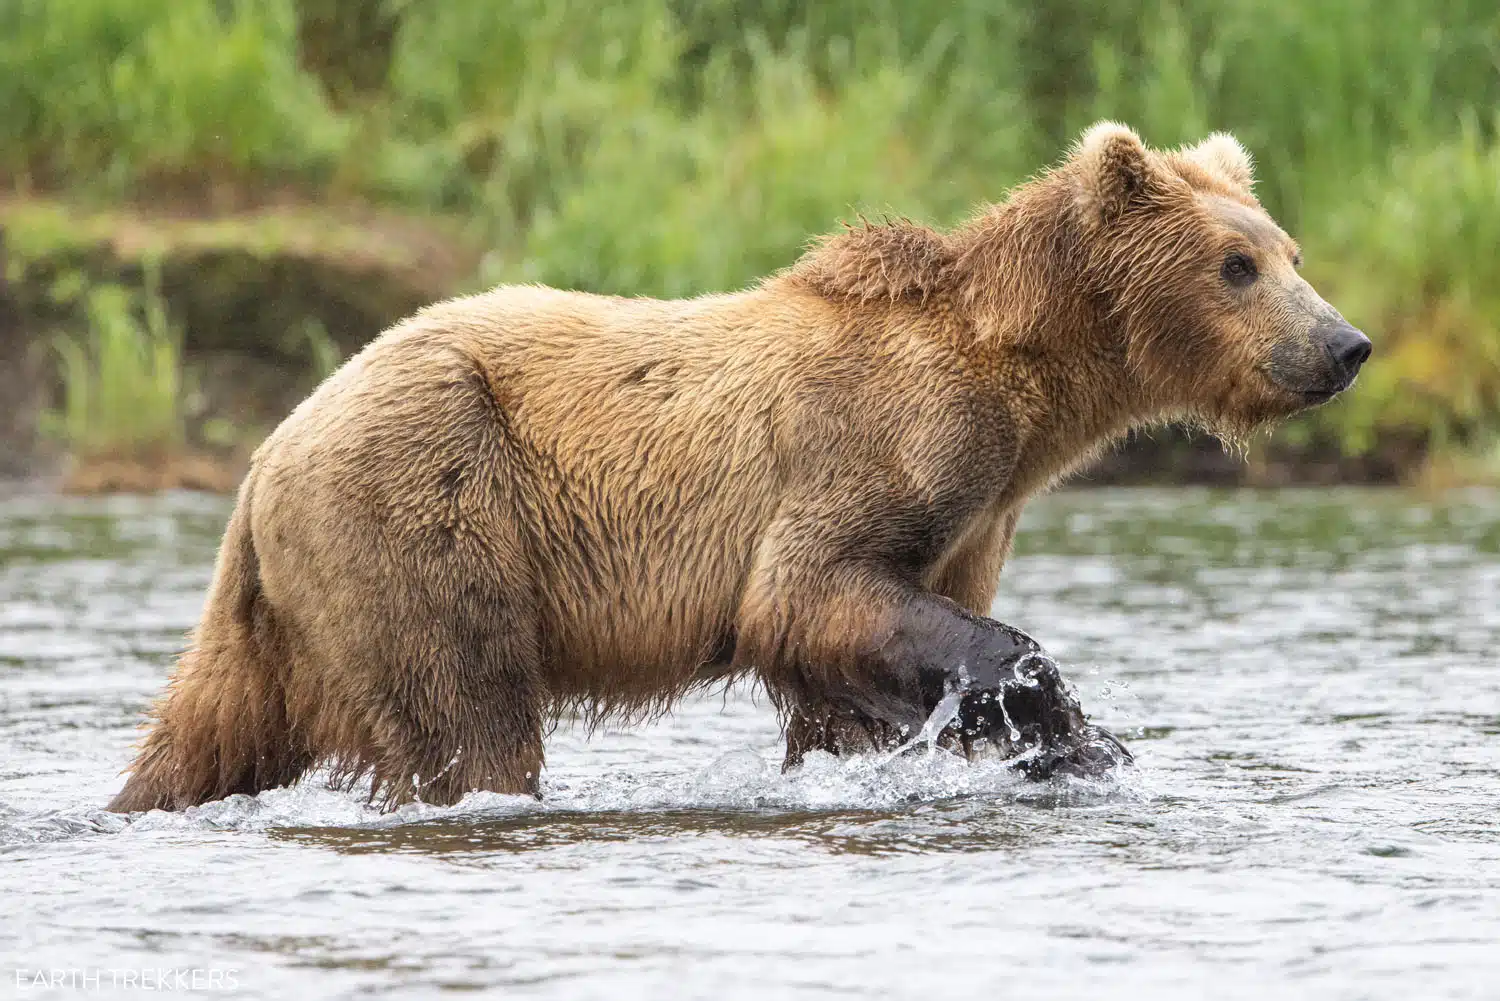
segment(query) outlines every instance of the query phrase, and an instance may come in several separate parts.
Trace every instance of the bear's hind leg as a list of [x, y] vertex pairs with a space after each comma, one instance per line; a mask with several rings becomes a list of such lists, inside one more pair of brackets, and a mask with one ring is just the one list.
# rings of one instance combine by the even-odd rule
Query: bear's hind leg
[[294, 624], [300, 644], [294, 673], [294, 718], [310, 720], [308, 749], [345, 786], [369, 776], [374, 797], [388, 807], [415, 799], [446, 805], [475, 790], [534, 795], [539, 787], [543, 732], [550, 708], [535, 568], [525, 527], [531, 514], [520, 493], [526, 460], [484, 374], [458, 352], [434, 352], [427, 340], [413, 339], [388, 369], [378, 419], [350, 404], [351, 415], [286, 442], [270, 459], [257, 537], [265, 542], [262, 562], [267, 594]]
[[471, 790], [538, 796], [547, 696], [542, 676], [536, 613], [530, 602], [488, 581], [469, 579], [456, 586], [408, 595], [396, 605], [408, 611], [406, 622], [385, 634], [392, 642], [375, 653], [379, 667], [367, 679], [379, 694], [366, 708], [368, 744], [347, 764], [350, 777], [369, 771], [373, 780], [373, 795], [389, 806], [413, 800], [439, 805], [454, 803]]
[[332, 764], [335, 784], [351, 783], [366, 775], [372, 779], [372, 798], [389, 807], [414, 800], [447, 806], [473, 790], [537, 796], [543, 759], [542, 740], [546, 702], [539, 680], [539, 662], [532, 642], [505, 629], [477, 629], [464, 613], [451, 610], [408, 641], [394, 646], [368, 666], [362, 681], [357, 727], [349, 727], [345, 713], [333, 708], [324, 718], [337, 721], [315, 741], [323, 758]]
[[377, 557], [342, 569], [363, 582], [343, 590], [330, 608], [320, 609], [321, 642], [307, 652], [309, 687], [299, 692], [314, 720], [310, 743], [317, 759], [331, 765], [335, 784], [350, 785], [368, 775], [373, 781], [372, 797], [388, 807], [415, 800], [446, 806], [473, 790], [536, 795], [543, 761], [542, 739], [549, 706], [533, 583], [526, 562], [516, 549], [438, 527], [418, 538], [380, 532], [372, 547]]

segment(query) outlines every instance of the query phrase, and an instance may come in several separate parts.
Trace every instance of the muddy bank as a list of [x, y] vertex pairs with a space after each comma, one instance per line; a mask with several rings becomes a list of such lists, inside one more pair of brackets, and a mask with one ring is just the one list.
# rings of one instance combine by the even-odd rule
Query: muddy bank
[[[231, 470], [328, 370], [392, 322], [433, 301], [472, 288], [481, 260], [456, 223], [355, 210], [338, 211], [274, 205], [215, 217], [113, 208], [98, 211], [61, 202], [10, 199], [0, 206], [0, 477], [68, 478], [106, 490], [156, 482], [163, 486], [202, 486], [225, 479], [205, 470], [214, 461]], [[69, 470], [66, 442], [43, 433], [46, 412], [60, 404], [62, 388], [55, 342], [87, 328], [78, 290], [110, 284], [140, 291], [150, 270], [166, 312], [181, 335], [183, 416], [187, 434], [186, 454], [148, 463], [151, 468], [129, 472], [129, 456], [95, 470]]]
[[[85, 492], [138, 491], [162, 487], [230, 489], [256, 443], [314, 387], [325, 371], [395, 321], [432, 301], [481, 287], [482, 248], [466, 241], [461, 224], [349, 210], [272, 206], [214, 217], [86, 208], [35, 199], [0, 202], [0, 469], [0, 479], [37, 478]], [[80, 329], [83, 315], [58, 289], [108, 283], [139, 289], [153, 268], [166, 310], [183, 332], [185, 454], [139, 462], [119, 457], [70, 463], [65, 442], [43, 433], [45, 411], [58, 405], [61, 388], [53, 342], [60, 333]], [[1273, 486], [1343, 483], [1391, 483], [1411, 479], [1425, 459], [1421, 441], [1389, 441], [1367, 456], [1345, 457], [1332, 442], [1292, 443], [1274, 438], [1256, 445], [1248, 461], [1228, 454], [1211, 438], [1163, 430], [1133, 436], [1077, 481], [1079, 485], [1176, 483]]]

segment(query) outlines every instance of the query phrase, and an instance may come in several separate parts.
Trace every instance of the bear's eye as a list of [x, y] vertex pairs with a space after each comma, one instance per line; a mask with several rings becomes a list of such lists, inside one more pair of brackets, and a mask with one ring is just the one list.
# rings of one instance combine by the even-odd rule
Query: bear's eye
[[1257, 277], [1257, 272], [1254, 262], [1244, 254], [1236, 253], [1227, 257], [1222, 267], [1221, 272], [1225, 281], [1232, 285], [1243, 287], [1255, 281]]
[[1299, 269], [1303, 266], [1303, 258], [1301, 253], [1298, 252], [1293, 255], [1291, 262], [1294, 268]]

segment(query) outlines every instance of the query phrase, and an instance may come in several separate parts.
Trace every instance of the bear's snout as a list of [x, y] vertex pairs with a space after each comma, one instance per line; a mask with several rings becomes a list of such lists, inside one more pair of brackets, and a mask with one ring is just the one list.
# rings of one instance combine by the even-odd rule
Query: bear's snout
[[1274, 383], [1298, 397], [1302, 406], [1322, 404], [1353, 385], [1361, 367], [1371, 354], [1372, 344], [1364, 334], [1335, 313], [1316, 321], [1310, 329], [1305, 328], [1303, 333], [1284, 337], [1273, 347], [1268, 367], [1264, 370]]
[[1362, 332], [1342, 319], [1321, 324], [1312, 331], [1313, 342], [1321, 346], [1332, 366], [1333, 384], [1336, 392], [1346, 390], [1354, 381], [1360, 368], [1372, 353], [1372, 343]]

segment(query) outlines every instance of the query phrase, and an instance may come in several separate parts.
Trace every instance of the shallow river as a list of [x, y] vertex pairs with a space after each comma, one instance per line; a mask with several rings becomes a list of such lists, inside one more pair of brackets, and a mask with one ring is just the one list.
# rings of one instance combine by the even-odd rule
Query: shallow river
[[1427, 503], [1395, 492], [1066, 492], [1029, 510], [994, 613], [1032, 632], [1058, 657], [1096, 719], [1128, 739], [1139, 764], [1109, 782], [1026, 784], [997, 764], [967, 765], [939, 753], [889, 761], [814, 759], [798, 773], [780, 775], [777, 721], [749, 690], [696, 698], [659, 724], [587, 735], [565, 725], [549, 740], [543, 802], [477, 795], [448, 810], [416, 805], [385, 817], [315, 783], [171, 814], [116, 817], [99, 809], [119, 786], [137, 721], [200, 607], [226, 504], [196, 497], [75, 502], [34, 496], [0, 502], [0, 997], [136, 996], [152, 987], [254, 998], [419, 997], [477, 987], [505, 997], [662, 998], [1500, 998], [1500, 495], [1475, 493]]

